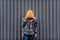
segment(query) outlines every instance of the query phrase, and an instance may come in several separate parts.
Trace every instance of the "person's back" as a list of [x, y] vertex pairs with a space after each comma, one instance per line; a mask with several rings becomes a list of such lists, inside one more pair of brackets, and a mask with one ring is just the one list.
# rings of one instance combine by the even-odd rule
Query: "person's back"
[[33, 12], [30, 10], [29, 10], [26, 15], [24, 19], [23, 17], [22, 27], [24, 35], [24, 40], [34, 40], [34, 36], [36, 31], [37, 23], [36, 18], [34, 16]]
[[24, 34], [33, 35], [34, 33], [34, 29], [37, 27], [34, 25], [37, 25], [37, 22], [34, 18], [34, 21], [30, 23], [28, 22], [24, 19], [23, 21], [24, 25], [23, 24]]

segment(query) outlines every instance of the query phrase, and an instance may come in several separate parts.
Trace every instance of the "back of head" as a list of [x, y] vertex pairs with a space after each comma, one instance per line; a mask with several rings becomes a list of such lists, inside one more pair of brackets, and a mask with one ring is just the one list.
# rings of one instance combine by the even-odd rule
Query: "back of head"
[[33, 11], [32, 10], [28, 10], [26, 14], [25, 19], [32, 19], [27, 21], [29, 22], [32, 22], [33, 21], [35, 17]]
[[33, 18], [34, 20], [34, 17], [35, 19], [34, 14], [32, 10], [28, 10], [26, 14], [25, 19], [29, 18]]

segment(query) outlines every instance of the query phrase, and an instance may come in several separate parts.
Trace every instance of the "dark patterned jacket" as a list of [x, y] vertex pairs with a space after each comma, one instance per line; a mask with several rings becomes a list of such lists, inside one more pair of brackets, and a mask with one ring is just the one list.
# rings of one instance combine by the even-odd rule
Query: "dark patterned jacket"
[[24, 29], [24, 34], [31, 35], [33, 35], [35, 32], [37, 26], [38, 28], [38, 25], [36, 24], [38, 24], [36, 19], [33, 19], [35, 20], [31, 23], [27, 22], [23, 17], [22, 26], [23, 31]]

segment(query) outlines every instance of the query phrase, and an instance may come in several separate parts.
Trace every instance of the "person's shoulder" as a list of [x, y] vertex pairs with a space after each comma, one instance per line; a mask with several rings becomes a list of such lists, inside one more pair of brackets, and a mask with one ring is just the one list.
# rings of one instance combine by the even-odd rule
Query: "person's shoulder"
[[37, 22], [37, 18], [34, 18], [34, 21]]
[[26, 22], [26, 19], [24, 18], [21, 20], [24, 22]]
[[25, 21], [26, 21], [24, 17], [22, 20]]

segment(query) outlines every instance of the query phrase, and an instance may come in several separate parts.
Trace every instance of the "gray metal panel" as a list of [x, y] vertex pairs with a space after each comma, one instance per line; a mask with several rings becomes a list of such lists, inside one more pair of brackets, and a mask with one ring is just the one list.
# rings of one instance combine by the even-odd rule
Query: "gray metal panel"
[[21, 29], [22, 31], [21, 23], [22, 19], [25, 15], [27, 11], [27, 10], [32, 9], [33, 10], [35, 15], [39, 22], [38, 29], [38, 40], [60, 40], [60, 30], [59, 32], [60, 28], [60, 17], [59, 19], [60, 15], [60, 4], [59, 6], [60, 2], [59, 0], [28, 0], [30, 1], [26, 0], [0, 0], [0, 40], [22, 40], [21, 35], [22, 37], [21, 33], [22, 35]]

